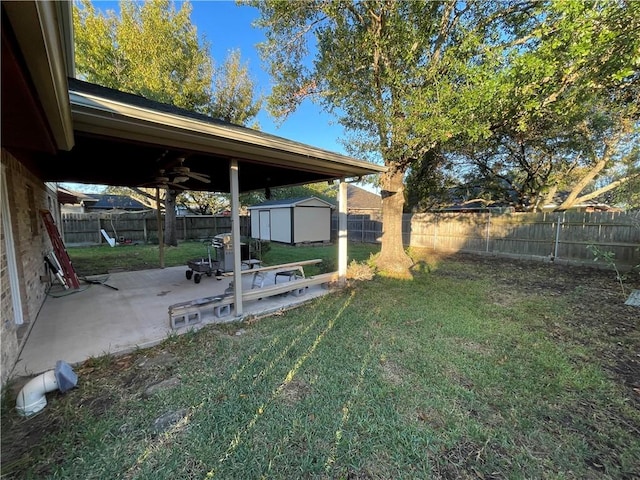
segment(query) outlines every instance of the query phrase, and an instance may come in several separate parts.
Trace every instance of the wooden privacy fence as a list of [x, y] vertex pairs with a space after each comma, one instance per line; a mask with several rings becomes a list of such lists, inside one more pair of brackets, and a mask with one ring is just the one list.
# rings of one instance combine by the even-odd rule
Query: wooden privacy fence
[[[480, 213], [441, 213], [407, 214], [403, 216], [403, 241], [406, 246], [428, 248], [444, 252], [456, 251], [579, 263], [593, 263], [593, 256], [586, 246], [595, 244], [604, 250], [613, 252], [618, 266], [629, 267], [640, 264], [640, 212], [630, 213], [596, 212], [592, 213], [565, 212], [561, 213], [520, 213], [502, 214]], [[157, 220], [154, 212], [134, 213], [62, 214], [62, 229], [64, 242], [68, 245], [97, 244], [107, 243], [99, 231], [103, 228], [109, 235], [120, 241], [127, 240], [143, 243], [157, 243]], [[194, 215], [177, 217], [178, 240], [202, 240], [211, 238], [217, 234], [231, 231], [231, 217], [222, 215]], [[365, 215], [348, 215], [348, 237], [351, 242], [379, 243], [382, 233], [382, 219], [379, 214]], [[243, 236], [250, 236], [250, 220], [248, 216], [240, 216], [240, 231]], [[337, 214], [332, 216], [332, 239], [337, 237]]]
[[[443, 252], [460, 252], [478, 253], [529, 259], [545, 259], [568, 263], [593, 264], [594, 257], [586, 246], [597, 245], [603, 250], [614, 252], [617, 265], [628, 268], [640, 264], [640, 212], [624, 213], [595, 212], [591, 213], [571, 212], [555, 213], [520, 213], [502, 214], [480, 213], [441, 213], [407, 214], [403, 215], [403, 241], [406, 246], [427, 248]], [[350, 241], [371, 243], [379, 243], [382, 233], [382, 220], [380, 216], [370, 215], [349, 215], [348, 220], [348, 236]], [[333, 219], [333, 231], [337, 230], [337, 218]]]
[[[71, 213], [62, 213], [62, 232], [65, 245], [91, 245], [107, 243], [101, 232], [103, 228], [109, 236], [121, 242], [128, 241], [143, 243], [158, 243], [158, 226], [155, 212], [125, 212], [121, 213], [87, 213], [83, 214]], [[178, 240], [200, 240], [209, 239], [217, 234], [231, 231], [231, 216], [219, 215], [189, 215], [176, 217]], [[240, 216], [240, 229], [241, 235], [249, 235], [250, 226], [249, 217]]]

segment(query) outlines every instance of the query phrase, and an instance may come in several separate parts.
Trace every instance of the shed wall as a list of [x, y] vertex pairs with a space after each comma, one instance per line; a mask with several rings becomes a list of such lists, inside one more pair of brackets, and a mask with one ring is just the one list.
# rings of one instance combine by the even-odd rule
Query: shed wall
[[292, 243], [292, 224], [291, 226], [292, 219], [291, 208], [270, 209], [271, 221], [271, 240], [284, 243]]
[[312, 242], [322, 242], [330, 240], [331, 222], [331, 209], [326, 207], [296, 207], [294, 210], [294, 236], [293, 243]]

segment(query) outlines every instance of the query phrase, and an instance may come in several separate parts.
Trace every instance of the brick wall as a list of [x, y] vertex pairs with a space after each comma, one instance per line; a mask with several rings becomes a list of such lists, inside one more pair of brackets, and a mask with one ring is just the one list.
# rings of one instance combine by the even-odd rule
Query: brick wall
[[3, 149], [1, 157], [6, 182], [18, 278], [18, 285], [23, 313], [23, 325], [16, 325], [14, 315], [13, 304], [6, 252], [8, 246], [6, 233], [2, 226], [0, 268], [2, 321], [1, 330], [1, 385], [5, 384], [16, 362], [19, 351], [31, 328], [46, 297], [48, 275], [43, 260], [44, 254], [51, 250], [51, 243], [41, 218], [40, 209], [50, 209], [55, 217], [59, 217], [55, 190], [51, 190], [11, 154]]

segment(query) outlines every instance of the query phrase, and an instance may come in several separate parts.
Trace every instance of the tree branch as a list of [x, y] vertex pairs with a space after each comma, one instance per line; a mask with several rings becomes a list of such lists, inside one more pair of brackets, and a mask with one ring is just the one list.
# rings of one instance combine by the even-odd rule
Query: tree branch
[[591, 193], [582, 196], [577, 198], [573, 203], [576, 204], [591, 200], [628, 182], [632, 180], [640, 177], [640, 172], [620, 179], [613, 182], [608, 185], [601, 188]]

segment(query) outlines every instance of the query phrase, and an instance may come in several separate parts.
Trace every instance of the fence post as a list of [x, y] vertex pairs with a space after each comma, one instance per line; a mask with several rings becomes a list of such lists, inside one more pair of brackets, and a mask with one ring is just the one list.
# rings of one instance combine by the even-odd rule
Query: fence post
[[490, 227], [491, 221], [490, 223], [491, 216], [491, 212], [488, 212], [487, 215], [487, 219], [486, 238], [486, 250], [487, 254], [489, 252], [490, 234]]
[[564, 218], [565, 212], [562, 213], [562, 218], [558, 217], [557, 222], [556, 229], [556, 233], [554, 251], [554, 260], [558, 258], [559, 243], [561, 228], [561, 226], [564, 222]]
[[97, 221], [98, 223], [97, 232], [98, 240], [98, 244], [100, 244], [102, 243], [102, 239], [101, 228], [102, 230], [101, 218], [99, 214], [96, 214]]

